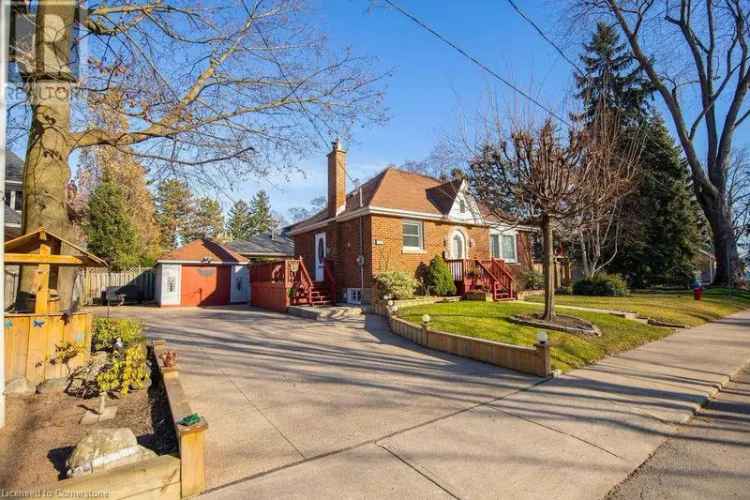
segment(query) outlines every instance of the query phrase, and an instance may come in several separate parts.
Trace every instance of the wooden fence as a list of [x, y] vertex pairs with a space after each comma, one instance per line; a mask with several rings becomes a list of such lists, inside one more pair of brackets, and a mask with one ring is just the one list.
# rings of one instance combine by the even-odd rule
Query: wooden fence
[[151, 269], [143, 269], [140, 268], [122, 272], [108, 272], [95, 269], [86, 269], [83, 273], [80, 281], [81, 285], [80, 296], [82, 305], [90, 305], [99, 302], [103, 290], [110, 286], [124, 286], [126, 285], [135, 287], [141, 291], [141, 295], [145, 301], [153, 300], [155, 295], [155, 272]]
[[[75, 282], [76, 291], [73, 296], [80, 297], [80, 305], [91, 305], [99, 302], [102, 292], [109, 286], [121, 286], [130, 285], [139, 289], [144, 301], [150, 301], [154, 299], [155, 293], [155, 273], [153, 269], [147, 268], [139, 268], [122, 272], [108, 272], [104, 270], [93, 268], [88, 268], [81, 271]], [[6, 269], [4, 280], [6, 304], [15, 304], [19, 275], [17, 269], [10, 270]]]

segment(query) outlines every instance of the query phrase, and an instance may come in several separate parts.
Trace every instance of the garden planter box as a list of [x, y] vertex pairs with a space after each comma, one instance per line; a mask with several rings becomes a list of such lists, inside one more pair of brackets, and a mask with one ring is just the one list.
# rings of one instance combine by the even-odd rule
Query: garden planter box
[[490, 302], [493, 300], [491, 292], [479, 291], [468, 291], [465, 295], [465, 300]]

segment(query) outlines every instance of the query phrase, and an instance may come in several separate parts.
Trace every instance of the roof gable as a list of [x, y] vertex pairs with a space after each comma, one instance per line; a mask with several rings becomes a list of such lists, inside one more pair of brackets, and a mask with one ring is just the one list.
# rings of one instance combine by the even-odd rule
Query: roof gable
[[160, 257], [156, 262], [169, 261], [204, 262], [211, 263], [229, 263], [244, 264], [248, 262], [246, 258], [223, 245], [211, 239], [198, 239], [174, 250]]

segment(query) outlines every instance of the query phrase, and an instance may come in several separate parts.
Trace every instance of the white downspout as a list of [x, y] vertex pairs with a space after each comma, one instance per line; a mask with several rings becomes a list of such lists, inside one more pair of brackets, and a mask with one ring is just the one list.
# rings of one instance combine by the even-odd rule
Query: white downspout
[[[7, 74], [9, 62], [8, 58], [10, 26], [10, 0], [2, 0], [0, 7], [0, 111], [2, 115], [0, 119], [0, 163], [2, 167], [0, 171], [0, 184], [3, 188], [3, 197], [5, 192], [6, 140], [6, 113], [7, 105], [6, 100]], [[5, 404], [5, 321], [3, 313], [3, 328], [0, 337], [0, 429], [5, 426], [6, 411]], [[0, 302], [5, 312], [5, 297], [4, 243], [0, 248], [0, 274], [3, 279], [3, 283], [0, 287]], [[3, 237], [5, 228], [4, 207], [0, 219], [0, 225], [3, 229]]]

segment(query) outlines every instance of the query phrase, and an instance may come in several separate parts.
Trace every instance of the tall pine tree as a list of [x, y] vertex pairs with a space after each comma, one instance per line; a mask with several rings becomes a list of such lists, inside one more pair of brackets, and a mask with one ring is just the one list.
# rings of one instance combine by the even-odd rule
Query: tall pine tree
[[162, 245], [164, 249], [173, 249], [179, 244], [185, 241], [190, 225], [190, 218], [192, 214], [193, 202], [193, 195], [187, 183], [174, 179], [169, 179], [158, 184], [156, 198], [156, 217], [161, 229]]
[[205, 238], [214, 239], [218, 238], [223, 234], [224, 224], [224, 219], [220, 204], [214, 199], [207, 197], [203, 197], [196, 201], [185, 236], [185, 242]]
[[88, 250], [105, 260], [115, 272], [138, 265], [140, 257], [136, 251], [138, 238], [135, 230], [130, 221], [125, 205], [125, 199], [121, 188], [114, 182], [106, 177], [95, 189], [91, 194], [89, 201], [88, 220], [85, 227], [88, 243]]
[[627, 276], [632, 285], [636, 287], [669, 284], [687, 284], [691, 278], [693, 267], [692, 260], [702, 241], [696, 216], [695, 203], [689, 181], [688, 171], [680, 156], [679, 150], [661, 118], [653, 114], [644, 126], [644, 146], [640, 160], [641, 173], [636, 192], [630, 197], [623, 213], [623, 240], [618, 255], [610, 265], [609, 270]]
[[640, 171], [634, 193], [624, 199], [619, 213], [617, 237], [608, 241], [606, 251], [614, 257], [605, 270], [626, 275], [633, 286], [638, 287], [671, 283], [686, 283], [692, 268], [691, 260], [701, 240], [694, 209], [694, 200], [685, 169], [673, 140], [660, 117], [651, 111], [651, 89], [642, 71], [613, 27], [599, 22], [590, 42], [584, 45], [585, 53], [581, 58], [584, 74], [575, 74], [579, 97], [583, 102], [583, 113], [573, 117], [584, 124], [590, 124], [599, 112], [613, 113], [630, 134], [636, 134], [644, 143], [638, 167]]
[[268, 232], [274, 225], [273, 217], [270, 204], [270, 199], [267, 193], [263, 190], [257, 192], [255, 196], [251, 199], [250, 206], [250, 210], [249, 231], [250, 235]]
[[627, 126], [639, 126], [647, 115], [649, 107], [650, 87], [642, 71], [613, 27], [603, 22], [599, 22], [590, 42], [584, 45], [584, 54], [580, 59], [583, 65], [583, 74], [576, 73], [575, 78], [578, 91], [577, 96], [583, 103], [583, 112], [573, 117], [587, 124], [592, 123], [601, 108], [615, 112], [620, 120]]
[[248, 204], [242, 200], [237, 200], [230, 209], [226, 223], [226, 235], [229, 240], [246, 240], [251, 235], [250, 228], [251, 213]]

